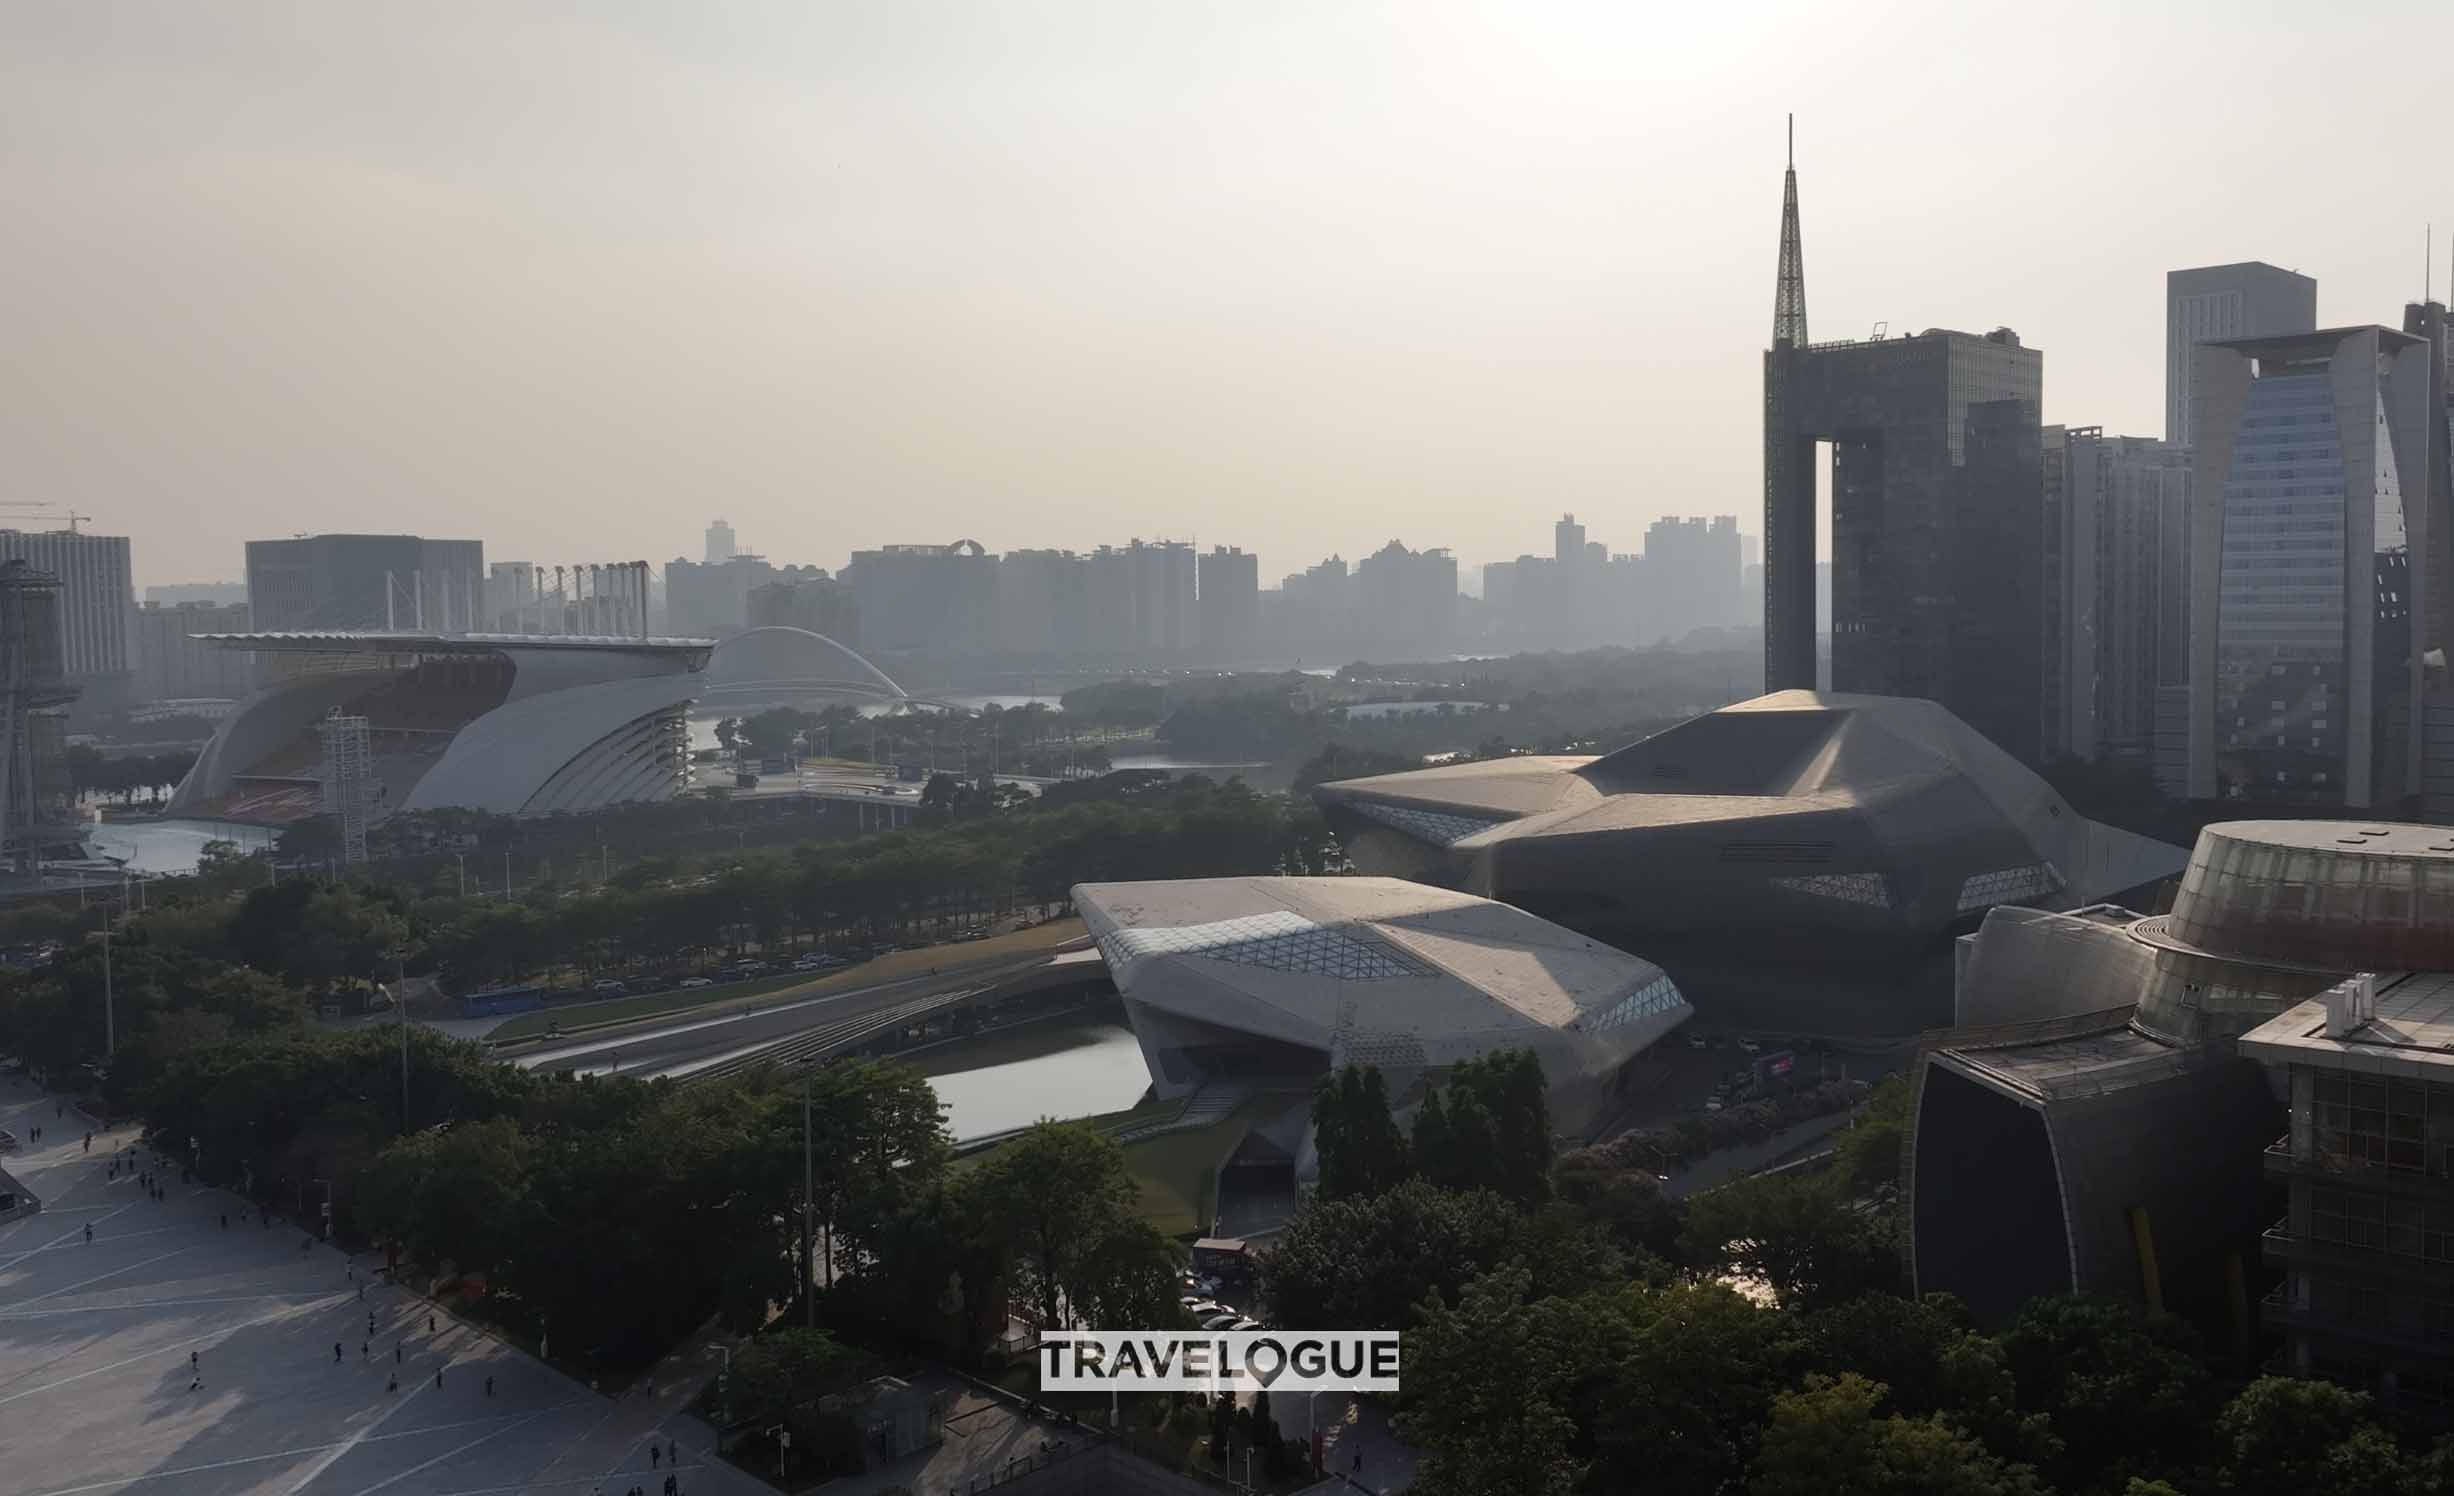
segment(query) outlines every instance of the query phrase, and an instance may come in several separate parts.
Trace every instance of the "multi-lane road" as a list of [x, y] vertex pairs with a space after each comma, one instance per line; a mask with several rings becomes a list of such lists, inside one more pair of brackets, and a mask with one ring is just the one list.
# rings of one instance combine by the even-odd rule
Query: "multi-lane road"
[[525, 1069], [686, 1081], [711, 1078], [759, 1063], [821, 1057], [1045, 969], [1080, 959], [1076, 949], [1057, 949], [1002, 962], [982, 963], [808, 995], [773, 994], [715, 1001], [677, 1013], [620, 1025], [597, 1033], [506, 1048], [506, 1058]]

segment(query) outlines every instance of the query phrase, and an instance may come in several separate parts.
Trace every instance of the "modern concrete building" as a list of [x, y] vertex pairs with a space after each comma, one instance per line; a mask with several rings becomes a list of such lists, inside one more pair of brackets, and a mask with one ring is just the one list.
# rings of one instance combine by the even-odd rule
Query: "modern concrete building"
[[2397, 1401], [2454, 1402], [2454, 973], [2441, 971], [2356, 975], [2260, 1026], [2241, 1039], [2241, 1053], [2267, 1068], [2289, 1097], [2289, 1126], [2264, 1153], [2268, 1176], [2286, 1187], [2287, 1209], [2262, 1237], [2267, 1261], [2283, 1278], [2262, 1304], [2263, 1321], [2284, 1337], [2287, 1366], [2297, 1374], [2328, 1376]]
[[170, 802], [169, 813], [276, 824], [314, 813], [323, 801], [322, 753], [316, 727], [330, 716], [364, 720], [367, 731], [375, 812], [456, 808], [525, 815], [584, 811], [623, 801], [673, 799], [686, 784], [686, 712], [699, 695], [713, 640], [668, 638], [284, 631], [209, 636], [209, 643], [295, 661], [223, 721]]
[[125, 705], [132, 680], [127, 625], [134, 599], [129, 539], [70, 530], [39, 532], [0, 529], [0, 562], [15, 560], [56, 579], [64, 669], [89, 705], [112, 707]]
[[1692, 1015], [1685, 998], [1660, 967], [1506, 905], [1393, 878], [1244, 878], [1082, 885], [1072, 891], [1116, 984], [1160, 1097], [1179, 1097], [1199, 1090], [1299, 1086], [1350, 1062], [1380, 1067], [1402, 1111], [1458, 1062], [1505, 1049], [1533, 1050], [1548, 1080], [1553, 1123], [1563, 1133], [1580, 1136], [1617, 1109], [1630, 1061]]
[[1818, 473], [1830, 463], [1832, 591], [1830, 688], [1843, 692], [1931, 698], [2018, 758], [2033, 761], [2041, 754], [2041, 354], [2006, 327], [1981, 335], [1936, 328], [1902, 338], [1809, 343], [1794, 166], [1786, 175], [1773, 342], [1764, 355], [1765, 637], [1767, 690], [1812, 689], [1819, 684], [1817, 639]]
[[[1915, 1065], [1907, 1159], [1911, 1266], [1916, 1290], [1954, 1292], [1985, 1318], [1998, 1318], [2035, 1294], [2076, 1291], [2122, 1296], [2228, 1323], [2245, 1351], [2253, 1313], [2286, 1339], [2293, 1369], [2441, 1398], [2454, 1354], [2454, 1214], [2454, 923], [2454, 836], [2437, 827], [2355, 821], [2220, 822], [2202, 833], [2169, 916], [2142, 918], [2111, 908], [2064, 916], [1997, 911], [1963, 952], [1960, 1028], [1929, 1043]], [[2282, 1283], [2258, 1304], [2261, 1264]], [[2277, 1223], [2271, 1199], [2288, 1190], [2289, 1210]]]
[[1193, 545], [1176, 541], [1145, 542], [1136, 537], [1123, 550], [1131, 617], [1126, 641], [1135, 651], [1177, 655], [1192, 650], [1199, 640], [1197, 562]]
[[704, 564], [711, 567], [720, 566], [735, 559], [739, 552], [736, 536], [728, 521], [720, 518], [711, 521], [704, 534]]
[[1258, 557], [1237, 547], [1217, 546], [1199, 558], [1197, 573], [1201, 652], [1215, 660], [1231, 662], [1249, 659], [1259, 644]]
[[1789, 691], [1733, 704], [1601, 757], [1511, 757], [1326, 784], [1314, 794], [1359, 870], [1415, 878], [1496, 898], [1663, 962], [1698, 1001], [1735, 1020], [1900, 1033], [1948, 1022], [1948, 938], [2000, 903], [2066, 910], [2154, 886], [2183, 868], [2183, 850], [2085, 820], [2033, 773], [1931, 701]]
[[481, 621], [486, 577], [481, 541], [432, 539], [411, 535], [325, 534], [246, 543], [248, 599], [255, 627], [266, 631], [399, 629], [444, 632], [473, 628]]
[[2432, 411], [2429, 342], [2385, 327], [2334, 328], [2301, 336], [2202, 343], [2196, 349], [2191, 574], [2189, 794], [2258, 804], [2359, 809], [2396, 807], [2421, 791], [2421, 685], [2428, 644], [2415, 630], [2415, 617], [2439, 612], [2426, 592], [2428, 568], [2411, 564], [2434, 543], [2424, 502]]
[[678, 558], [665, 564], [665, 628], [680, 635], [722, 637], [754, 625], [750, 616], [750, 597], [756, 590], [776, 584], [827, 580], [822, 568], [772, 565], [761, 555], [737, 552], [723, 562], [697, 564]]
[[2099, 428], [2048, 426], [2043, 431], [2042, 731], [2045, 756], [2093, 758], [2106, 751], [2145, 757], [2153, 745], [2156, 688], [2186, 681], [2188, 454], [2155, 439], [2105, 436]]
[[2167, 275], [2166, 316], [2166, 441], [2186, 449], [2194, 444], [2193, 394], [2195, 383], [2195, 348], [2199, 343], [2308, 333], [2316, 329], [2316, 280], [2258, 261], [2169, 271]]
[[139, 703], [171, 700], [238, 699], [253, 689], [254, 668], [250, 656], [206, 643], [198, 635], [249, 632], [250, 611], [244, 602], [224, 606], [192, 602], [169, 606], [150, 603], [131, 611], [129, 629], [134, 652], [133, 699]]

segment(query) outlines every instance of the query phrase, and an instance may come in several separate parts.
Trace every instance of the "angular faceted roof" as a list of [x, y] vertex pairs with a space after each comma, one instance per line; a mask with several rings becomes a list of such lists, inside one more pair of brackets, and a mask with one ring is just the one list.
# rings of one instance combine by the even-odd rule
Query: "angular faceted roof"
[[[1437, 878], [1513, 901], [1517, 885], [1551, 855], [1585, 860], [1595, 877], [1624, 875], [1628, 850], [1612, 853], [1604, 843], [1651, 846], [1687, 861], [1681, 877], [1713, 879], [1712, 864], [1752, 863], [1766, 871], [1741, 882], [1869, 911], [1892, 911], [1912, 926], [1943, 924], [2002, 902], [2073, 907], [2176, 874], [2187, 860], [2183, 850], [2085, 820], [2033, 772], [1931, 700], [1792, 690], [1733, 704], [1601, 757], [1529, 757], [1460, 764], [1320, 785], [1315, 794], [1347, 837], [1359, 867]], [[1554, 889], [1576, 875], [1554, 866], [1539, 881]]]
[[1602, 1076], [1691, 1015], [1675, 984], [1654, 964], [1511, 907], [1450, 890], [1383, 877], [1243, 878], [1081, 885], [1072, 892], [1140, 1029], [1150, 1027], [1140, 1009], [1217, 1030], [1323, 1051], [1332, 1065], [1352, 1059], [1404, 1074], [1506, 1048], [1533, 1048], [1555, 1087]]

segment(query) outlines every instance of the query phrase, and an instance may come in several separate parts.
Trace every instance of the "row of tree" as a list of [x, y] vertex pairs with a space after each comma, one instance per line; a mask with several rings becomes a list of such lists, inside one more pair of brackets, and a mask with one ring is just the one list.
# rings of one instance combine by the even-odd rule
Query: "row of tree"
[[[455, 993], [561, 973], [566, 981], [611, 969], [676, 968], [753, 945], [771, 953], [810, 942], [851, 943], [920, 929], [952, 917], [1065, 906], [1076, 882], [1322, 871], [1334, 855], [1328, 832], [1308, 803], [1254, 792], [1239, 781], [1158, 781], [1129, 794], [1095, 795], [1007, 814], [958, 819], [850, 840], [696, 858], [635, 858], [604, 883], [531, 885], [519, 898], [461, 897], [449, 865], [427, 888], [298, 878], [267, 884], [227, 857], [213, 859], [202, 876], [153, 885], [147, 911], [118, 920], [111, 949], [114, 1003], [105, 1007], [102, 932], [112, 912], [62, 903], [11, 912], [13, 934], [60, 943], [39, 963], [0, 972], [0, 1030], [29, 1060], [54, 1071], [101, 1058], [114, 1039], [123, 1061], [152, 1045], [151, 1027], [165, 1015], [226, 1012], [236, 1035], [289, 1023], [334, 993], [346, 1000], [395, 974], [431, 975]], [[172, 1026], [162, 1040], [175, 1047], [198, 1038], [193, 1026]]]
[[793, 1077], [769, 1070], [706, 1086], [550, 1079], [490, 1060], [480, 1047], [412, 1029], [406, 1041], [385, 1030], [231, 1038], [165, 1058], [134, 1099], [152, 1140], [207, 1180], [313, 1216], [327, 1200], [339, 1235], [394, 1246], [411, 1267], [483, 1285], [488, 1312], [503, 1325], [620, 1369], [646, 1364], [713, 1314], [747, 1332], [818, 1284], [829, 1319], [881, 1325], [897, 1338], [970, 1362], [1001, 1328], [1008, 1301], [1032, 1306], [1047, 1323], [1174, 1324], [1177, 1248], [1141, 1219], [1119, 1147], [1089, 1127], [1044, 1123], [967, 1168], [955, 1165], [936, 1094], [916, 1071], [890, 1062], [840, 1062]]

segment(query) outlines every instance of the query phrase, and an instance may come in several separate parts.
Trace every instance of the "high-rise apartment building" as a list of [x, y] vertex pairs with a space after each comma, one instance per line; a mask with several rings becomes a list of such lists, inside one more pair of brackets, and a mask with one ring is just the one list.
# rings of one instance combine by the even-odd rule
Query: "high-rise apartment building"
[[122, 706], [132, 680], [126, 623], [134, 601], [129, 539], [67, 530], [43, 532], [0, 530], [0, 561], [19, 560], [55, 579], [59, 588], [57, 603], [64, 667], [88, 705]]
[[1197, 572], [1200, 642], [1203, 654], [1217, 661], [1240, 661], [1248, 658], [1258, 642], [1258, 556], [1235, 547], [1216, 546], [1199, 558]]
[[850, 587], [815, 568], [806, 568], [804, 576], [780, 575], [774, 580], [751, 587], [745, 598], [745, 626], [749, 628], [784, 627], [803, 629], [855, 650], [861, 645], [861, 631], [857, 600]]
[[2431, 427], [2444, 420], [2443, 406], [2431, 409], [2430, 342], [2376, 325], [2199, 345], [2194, 362], [2189, 795], [2280, 805], [2364, 809], [2393, 806], [2420, 792], [2421, 679], [2434, 645], [2414, 622], [2441, 612], [2425, 591], [2429, 567], [2412, 563], [2447, 537], [2431, 535], [2427, 497]]
[[760, 555], [737, 552], [721, 563], [697, 564], [677, 557], [665, 565], [665, 614], [669, 632], [682, 637], [723, 637], [755, 625], [749, 613], [752, 592], [776, 583], [823, 579], [825, 574], [821, 568], [796, 566], [776, 567]]
[[1981, 335], [1936, 328], [1901, 339], [1808, 343], [1794, 166], [1786, 176], [1773, 345], [1765, 354], [1765, 616], [1767, 689], [1814, 688], [1819, 676], [1816, 625], [1817, 473], [1827, 459], [1832, 472], [1832, 690], [1934, 698], [2007, 751], [2032, 760], [2041, 754], [2041, 355], [2006, 327]]
[[1654, 521], [1646, 531], [1641, 582], [1643, 600], [1638, 612], [1640, 638], [1672, 640], [1694, 629], [1726, 627], [1738, 622], [1742, 579], [1741, 540], [1734, 516], [1666, 517]]
[[2154, 738], [2156, 688], [2186, 680], [2187, 455], [2156, 439], [2104, 436], [2100, 428], [2049, 426], [2043, 429], [2041, 691], [2044, 755], [2092, 758], [2105, 751], [2147, 755]]
[[414, 535], [325, 534], [246, 543], [248, 601], [256, 629], [266, 631], [415, 629], [430, 632], [463, 632], [480, 628], [484, 606], [485, 571], [482, 541], [421, 538]]
[[2192, 391], [2195, 346], [2204, 342], [2308, 333], [2316, 328], [2316, 281], [2310, 277], [2255, 261], [2171, 271], [2167, 274], [2166, 319], [2166, 441], [2185, 448], [2193, 444]]
[[66, 707], [78, 697], [65, 663], [60, 581], [19, 558], [0, 560], [0, 792], [0, 860], [16, 872], [35, 872], [43, 855], [82, 855], [80, 823], [73, 780], [66, 766]]
[[974, 540], [950, 544], [895, 545], [853, 553], [841, 577], [853, 590], [868, 651], [923, 651], [974, 655], [988, 651], [995, 616], [998, 561]]
[[713, 567], [732, 561], [739, 553], [735, 532], [726, 520], [719, 518], [711, 522], [704, 532], [704, 564]]
[[1393, 540], [1357, 564], [1353, 578], [1354, 616], [1359, 626], [1360, 643], [1419, 656], [1445, 649], [1455, 633], [1457, 605], [1456, 561], [1447, 549], [1412, 550]]
[[252, 630], [250, 610], [244, 602], [222, 605], [193, 601], [166, 606], [150, 602], [131, 611], [129, 622], [133, 662], [133, 699], [138, 702], [199, 699], [237, 699], [253, 690], [254, 672], [249, 654], [204, 643], [196, 636], [219, 633], [245, 633]]
[[1197, 564], [1194, 548], [1186, 542], [1164, 541], [1146, 543], [1136, 537], [1125, 550], [1131, 611], [1129, 642], [1136, 650], [1174, 653], [1192, 650], [1199, 640]]

